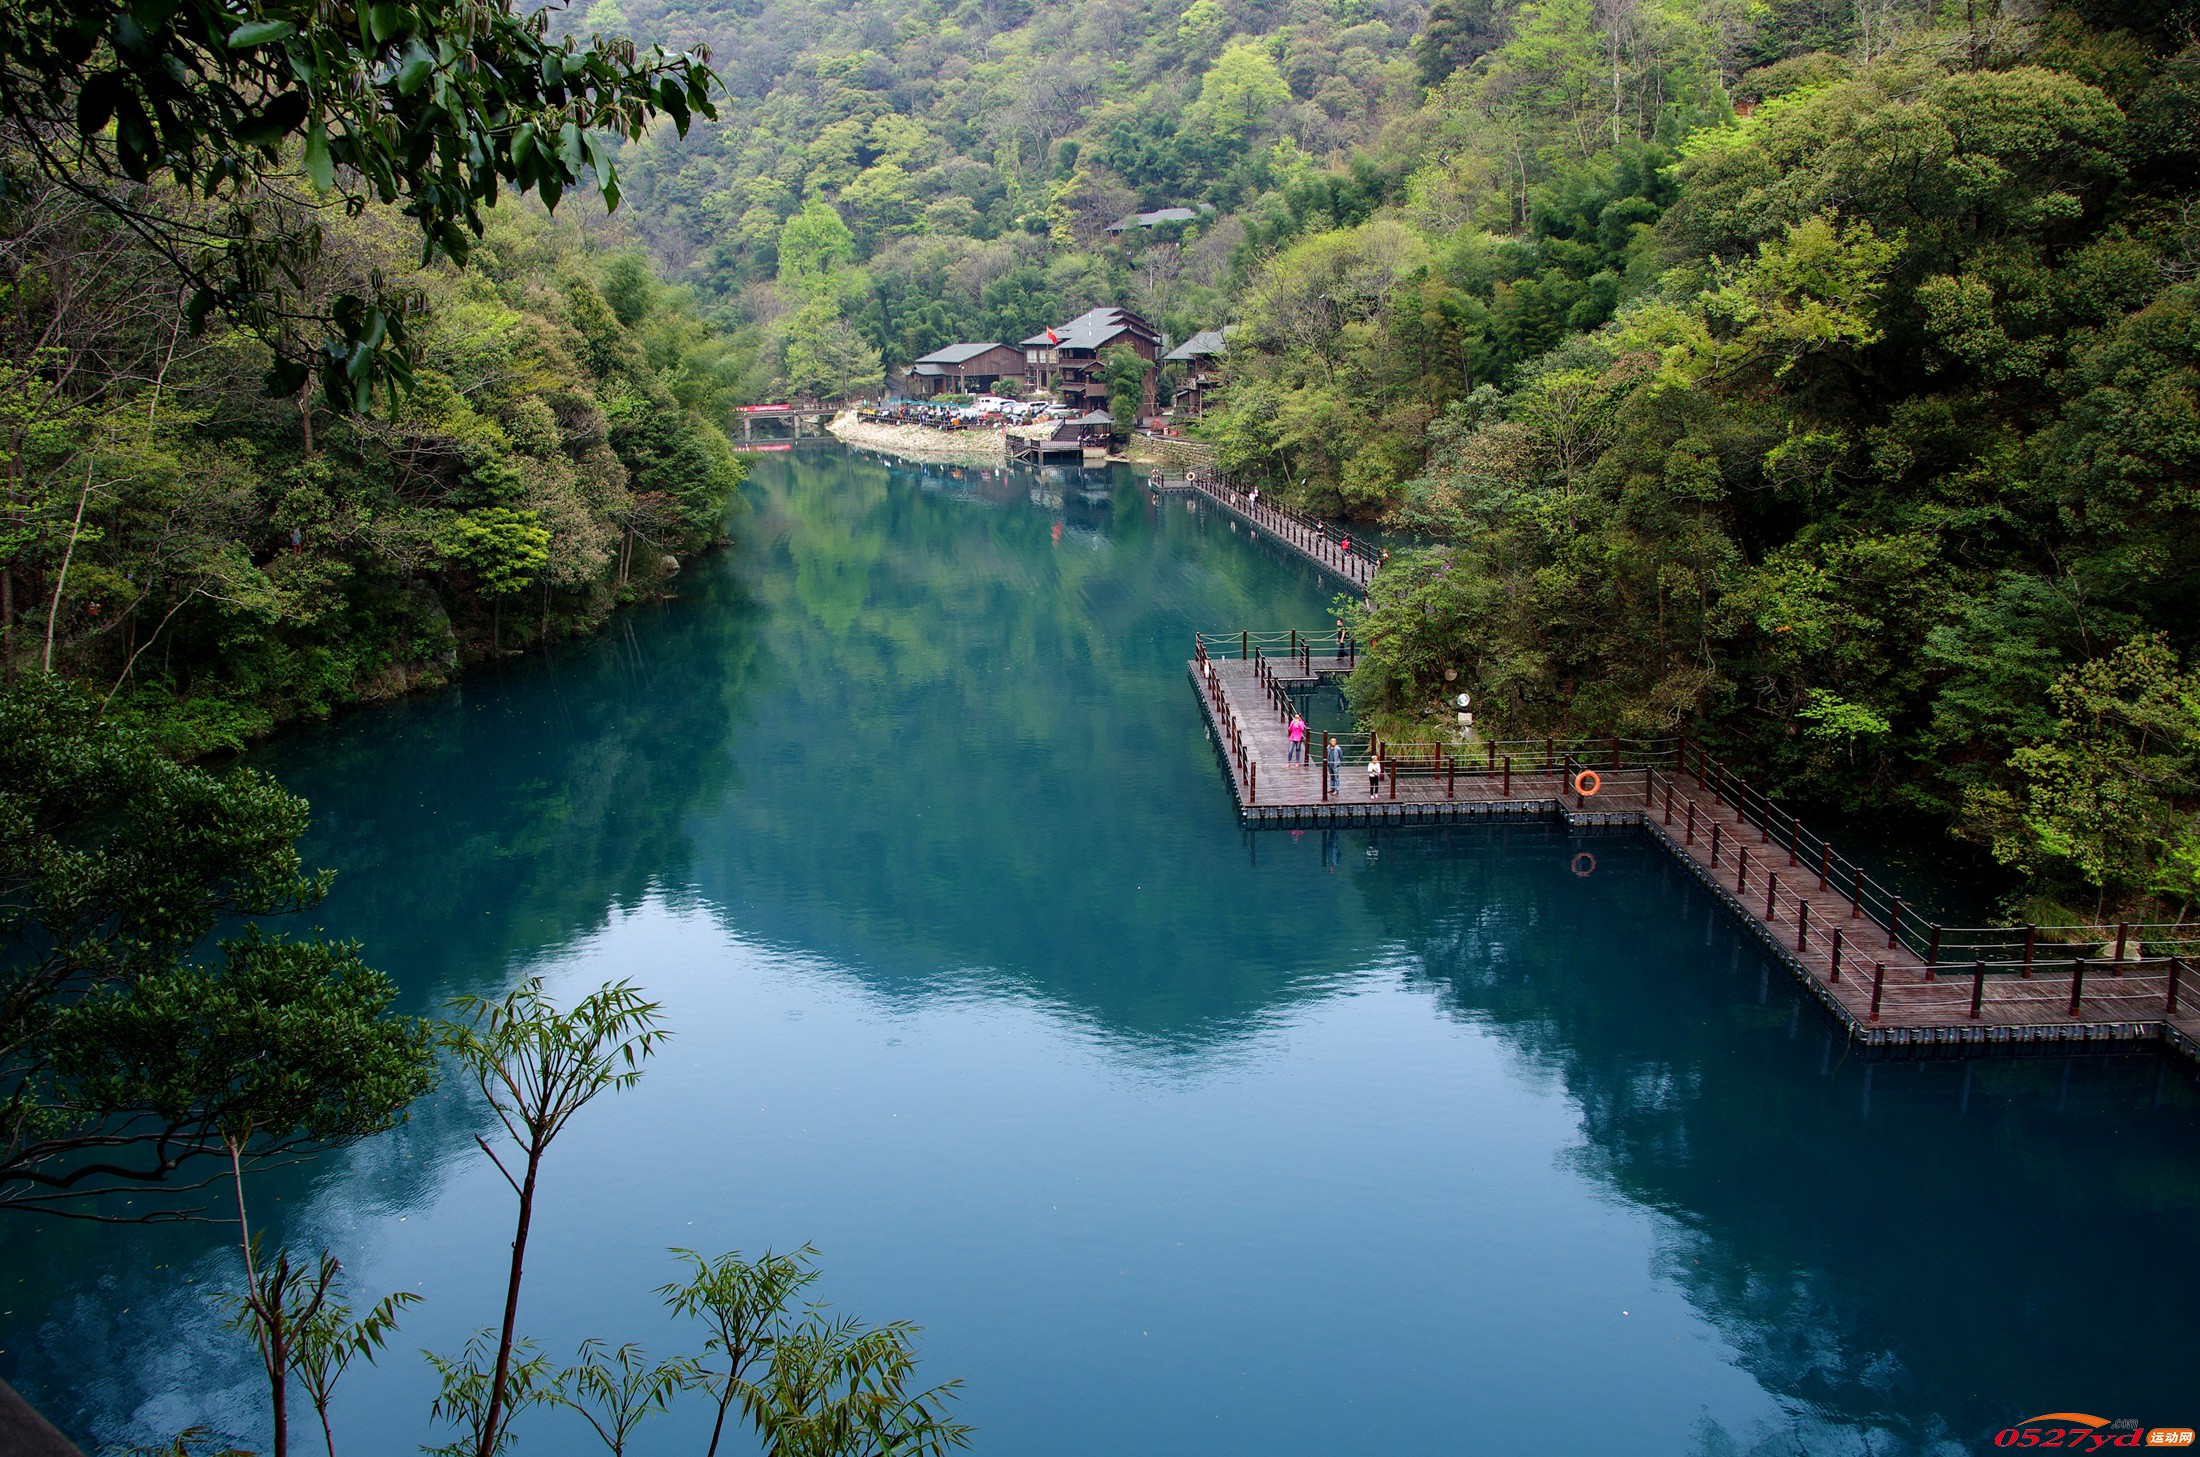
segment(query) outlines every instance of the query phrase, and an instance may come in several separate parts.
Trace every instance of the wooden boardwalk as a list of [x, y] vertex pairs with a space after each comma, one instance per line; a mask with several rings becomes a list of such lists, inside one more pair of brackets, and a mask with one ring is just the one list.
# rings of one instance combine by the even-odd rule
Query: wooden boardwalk
[[[2200, 1059], [2200, 962], [2144, 952], [2142, 940], [2074, 939], [2040, 942], [2034, 929], [1951, 930], [1921, 920], [1846, 858], [1698, 754], [1692, 767], [1686, 741], [1665, 741], [1671, 747], [1526, 741], [1507, 744], [1381, 746], [1359, 735], [1339, 740], [1345, 760], [1338, 785], [1325, 785], [1321, 735], [1311, 735], [1304, 761], [1292, 760], [1286, 727], [1293, 696], [1347, 670], [1349, 658], [1303, 650], [1253, 658], [1215, 656], [1202, 643], [1189, 667], [1243, 824], [1253, 827], [1435, 824], [1500, 819], [1545, 819], [1576, 827], [1638, 825], [1738, 915], [1858, 1042], [1874, 1047], [1959, 1050], [2101, 1050], [2164, 1043]], [[1369, 790], [1370, 747], [1381, 749], [1386, 771]]]
[[1380, 564], [1380, 554], [1356, 544], [1348, 552], [1342, 544], [1350, 539], [1349, 530], [1253, 499], [1248, 493], [1227, 485], [1208, 471], [1195, 471], [1183, 476], [1163, 476], [1157, 472], [1150, 482], [1155, 490], [1191, 491], [1358, 594], [1365, 596]]

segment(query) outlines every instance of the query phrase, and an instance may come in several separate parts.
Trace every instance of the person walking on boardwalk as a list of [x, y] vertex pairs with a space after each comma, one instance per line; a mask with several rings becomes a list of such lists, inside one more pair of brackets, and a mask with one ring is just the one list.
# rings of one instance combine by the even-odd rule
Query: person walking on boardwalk
[[1304, 763], [1304, 742], [1307, 730], [1303, 718], [1295, 711], [1287, 729], [1289, 743], [1287, 762], [1300, 764]]
[[1341, 744], [1332, 736], [1327, 743], [1325, 777], [1327, 781], [1325, 793], [1341, 793], [1341, 773], [1343, 765], [1343, 754]]
[[1368, 779], [1368, 795], [1372, 798], [1377, 796], [1382, 781], [1383, 769], [1378, 752], [1372, 751], [1367, 767]]

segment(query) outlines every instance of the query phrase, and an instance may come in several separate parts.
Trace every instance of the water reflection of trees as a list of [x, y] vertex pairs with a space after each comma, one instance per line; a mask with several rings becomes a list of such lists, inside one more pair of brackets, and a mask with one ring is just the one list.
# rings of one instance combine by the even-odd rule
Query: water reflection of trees
[[[1391, 835], [1382, 842], [1387, 873], [1360, 881], [1377, 922], [1416, 954], [1423, 976], [1453, 1014], [1491, 1028], [1532, 1064], [1557, 1075], [1582, 1112], [1578, 1169], [1672, 1221], [1659, 1266], [1732, 1341], [1753, 1376], [1792, 1404], [1790, 1432], [1704, 1435], [1705, 1450], [1854, 1450], [1860, 1431], [1900, 1447], [1978, 1441], [2035, 1409], [2076, 1409], [2160, 1420], [2189, 1388], [2189, 1354], [2158, 1335], [2179, 1329], [2196, 1287], [2184, 1250], [2200, 1206], [2200, 1097], [2188, 1068], [2153, 1055], [2072, 1059], [1864, 1060], [1694, 882], [1640, 838], [1591, 844], [1602, 864], [1591, 881], [1567, 872], [1576, 843], [1557, 831], [1514, 830], [1505, 854], [1460, 853], [1456, 835]], [[1941, 1413], [1953, 1431], [1916, 1426], [1916, 1413]]]
[[[1351, 963], [1366, 929], [1347, 918], [1313, 939], [1292, 909], [1295, 889], [1252, 868], [1183, 674], [1192, 630], [1221, 623], [1320, 620], [1321, 592], [1250, 552], [1214, 552], [1179, 499], [1158, 504], [1120, 474], [1112, 495], [1064, 487], [1059, 510], [1030, 506], [1031, 472], [895, 471], [855, 456], [805, 462], [766, 481], [754, 529], [784, 568], [754, 572], [774, 688], [743, 736], [743, 789], [705, 808], [695, 828], [697, 889], [745, 933], [801, 945], [847, 964], [883, 993], [916, 993], [973, 976], [1025, 989], [1108, 1034], [1173, 1046], [1199, 1046], [1271, 1008], [1292, 984]], [[909, 490], [915, 475], [944, 476], [953, 490]]]

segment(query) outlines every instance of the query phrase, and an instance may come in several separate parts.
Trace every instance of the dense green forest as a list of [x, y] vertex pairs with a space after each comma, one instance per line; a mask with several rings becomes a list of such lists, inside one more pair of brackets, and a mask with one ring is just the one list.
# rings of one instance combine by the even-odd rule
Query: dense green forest
[[413, 383], [393, 412], [333, 411], [310, 382], [284, 398], [266, 393], [267, 347], [237, 328], [192, 332], [172, 271], [115, 217], [59, 189], [40, 190], [10, 210], [0, 257], [0, 371], [4, 371], [8, 495], [0, 521], [0, 607], [10, 676], [50, 669], [85, 683], [116, 717], [142, 722], [174, 753], [238, 746], [281, 720], [444, 681], [462, 665], [595, 625], [620, 601], [663, 588], [681, 556], [714, 543], [743, 472], [718, 422], [748, 361], [633, 249], [593, 249], [578, 227], [517, 206], [494, 212], [467, 269], [415, 269], [406, 223], [384, 208], [332, 224], [307, 286], [328, 297], [371, 269], [405, 277], [412, 296]]
[[[1396, 182], [1341, 162], [1415, 104], [1413, 41], [1423, 14], [1415, 0], [1343, 0], [1343, 4], [1126, 0], [1042, 8], [1019, 0], [889, 0], [850, 7], [786, 0], [709, 7], [690, 0], [599, 0], [567, 21], [679, 44], [707, 43], [729, 86], [720, 120], [681, 139], [654, 132], [621, 162], [640, 230], [679, 276], [714, 301], [760, 352], [755, 390], [813, 388], [831, 379], [810, 361], [873, 351], [872, 372], [959, 340], [1018, 340], [1093, 306], [1136, 307], [1178, 340], [1222, 322], [1244, 263], [1289, 235], [1355, 221]], [[1203, 208], [1197, 220], [1141, 231], [1130, 246], [1112, 246], [1104, 228], [1133, 209]], [[793, 286], [822, 259], [829, 288]]]

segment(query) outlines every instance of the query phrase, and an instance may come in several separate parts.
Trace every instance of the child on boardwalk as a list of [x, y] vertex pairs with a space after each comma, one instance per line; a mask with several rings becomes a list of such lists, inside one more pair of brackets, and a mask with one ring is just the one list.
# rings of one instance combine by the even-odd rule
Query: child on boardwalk
[[1368, 778], [1368, 795], [1372, 798], [1378, 795], [1384, 770], [1378, 754], [1371, 753], [1367, 768]]
[[1289, 724], [1287, 732], [1289, 743], [1287, 762], [1304, 764], [1304, 742], [1307, 730], [1303, 718], [1295, 712]]

